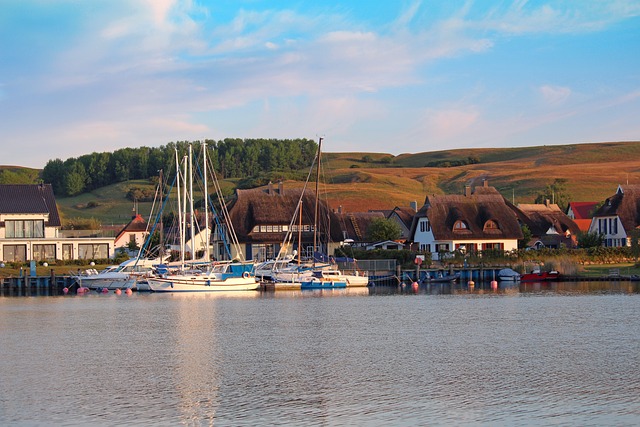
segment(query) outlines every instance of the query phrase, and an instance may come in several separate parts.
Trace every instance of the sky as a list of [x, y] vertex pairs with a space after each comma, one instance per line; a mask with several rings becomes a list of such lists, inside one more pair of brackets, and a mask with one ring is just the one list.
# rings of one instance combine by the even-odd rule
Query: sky
[[460, 1], [438, 0], [353, 0], [349, 1], [253, 0], [0, 0], [0, 164], [42, 168], [49, 161], [130, 147], [157, 147], [173, 141], [234, 138], [324, 138], [323, 149], [329, 152], [381, 152], [395, 155], [461, 148], [490, 148], [640, 140], [640, 0]]

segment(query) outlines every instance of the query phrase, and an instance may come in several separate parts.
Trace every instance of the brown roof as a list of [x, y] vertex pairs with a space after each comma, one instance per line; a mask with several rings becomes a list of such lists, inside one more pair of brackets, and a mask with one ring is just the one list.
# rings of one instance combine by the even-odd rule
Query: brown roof
[[[439, 195], [427, 196], [424, 206], [416, 213], [411, 230], [411, 237], [415, 234], [418, 219], [425, 216], [429, 218], [435, 239], [440, 240], [467, 239], [521, 239], [523, 235], [516, 217], [511, 209], [507, 206], [506, 201], [494, 187], [482, 186], [475, 189], [473, 193], [465, 195]], [[464, 230], [454, 231], [454, 224], [459, 220], [464, 221], [468, 228]], [[498, 229], [485, 229], [485, 225], [490, 219], [498, 224]]]
[[[252, 231], [256, 225], [289, 225], [296, 211], [300, 197], [303, 189], [277, 189], [270, 187], [262, 187], [253, 189], [237, 190], [235, 200], [229, 210], [231, 220], [238, 238], [242, 242], [281, 243], [284, 239], [286, 232], [268, 232], [262, 233]], [[318, 230], [326, 236], [326, 229], [330, 230], [331, 240], [337, 242], [343, 240], [340, 223], [336, 214], [332, 212], [328, 205], [322, 199], [319, 203], [319, 213]], [[313, 226], [315, 207], [315, 193], [307, 189], [302, 198], [302, 224]], [[302, 236], [303, 240], [309, 242], [313, 240], [313, 232], [303, 232]]]
[[[521, 222], [527, 225], [533, 236], [534, 240], [541, 240], [546, 246], [557, 247], [562, 244], [568, 247], [575, 247], [577, 243], [577, 236], [581, 230], [578, 225], [561, 210], [557, 204], [519, 204], [517, 208], [513, 208]], [[552, 226], [558, 234], [547, 233]]]
[[399, 219], [403, 222], [408, 229], [410, 229], [414, 217], [416, 213], [412, 208], [406, 207], [395, 207], [387, 216], [389, 219], [393, 214], [397, 215]]
[[343, 239], [349, 238], [357, 242], [363, 242], [367, 241], [367, 231], [372, 221], [377, 218], [385, 218], [384, 214], [379, 211], [371, 211], [369, 212], [361, 212], [339, 213], [338, 216], [340, 218], [341, 226], [341, 231], [343, 231]]
[[120, 236], [126, 232], [145, 232], [147, 229], [147, 223], [141, 215], [136, 214], [128, 224], [117, 234], [116, 239], [117, 241]]
[[0, 185], [0, 213], [7, 214], [48, 214], [49, 218], [46, 226], [59, 227], [61, 224], [60, 219], [56, 204], [54, 195], [51, 184], [8, 184], [4, 185]]
[[604, 204], [594, 213], [594, 217], [613, 216], [618, 216], [627, 234], [627, 235], [640, 224], [640, 185], [625, 185], [619, 187], [616, 194], [606, 199]]

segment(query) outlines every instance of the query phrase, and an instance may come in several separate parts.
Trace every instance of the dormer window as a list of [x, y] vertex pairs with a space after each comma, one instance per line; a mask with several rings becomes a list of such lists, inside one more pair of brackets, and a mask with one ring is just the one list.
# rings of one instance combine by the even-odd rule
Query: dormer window
[[461, 220], [457, 220], [454, 224], [453, 230], [456, 231], [461, 231], [468, 230], [468, 226], [465, 222]]
[[499, 230], [499, 226], [498, 226], [497, 222], [496, 222], [492, 220], [488, 220], [484, 225], [484, 230]]

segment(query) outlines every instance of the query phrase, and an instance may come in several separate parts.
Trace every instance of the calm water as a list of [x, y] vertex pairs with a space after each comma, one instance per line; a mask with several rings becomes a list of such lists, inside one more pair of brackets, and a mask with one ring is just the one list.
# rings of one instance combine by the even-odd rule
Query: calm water
[[218, 426], [289, 425], [303, 426], [534, 425], [626, 426], [640, 424], [640, 296], [637, 283], [562, 283], [550, 285], [530, 285], [496, 290], [443, 285], [411, 289], [384, 288], [311, 292], [204, 294], [179, 295], [166, 294], [0, 297], [0, 425], [214, 425]]

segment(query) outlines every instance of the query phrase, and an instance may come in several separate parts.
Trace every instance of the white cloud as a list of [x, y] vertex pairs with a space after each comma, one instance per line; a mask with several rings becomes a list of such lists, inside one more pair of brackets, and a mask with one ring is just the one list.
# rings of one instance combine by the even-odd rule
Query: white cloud
[[548, 85], [543, 85], [538, 89], [546, 103], [556, 106], [565, 103], [572, 93], [571, 89], [567, 87]]

